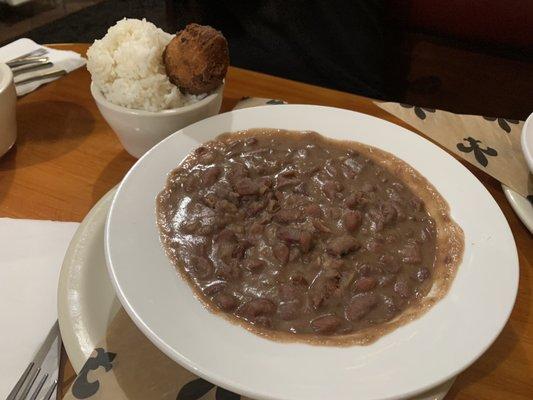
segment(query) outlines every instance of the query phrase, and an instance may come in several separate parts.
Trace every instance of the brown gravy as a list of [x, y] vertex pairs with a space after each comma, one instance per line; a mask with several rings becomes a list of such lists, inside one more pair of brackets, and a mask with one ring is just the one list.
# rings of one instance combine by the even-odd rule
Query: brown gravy
[[278, 339], [296, 339], [325, 344], [362, 344], [370, 342], [397, 326], [418, 316], [446, 293], [462, 256], [463, 240], [461, 229], [451, 220], [446, 202], [426, 180], [406, 163], [381, 150], [358, 143], [331, 140], [313, 132], [295, 132], [265, 129], [257, 129], [225, 134], [193, 151], [169, 176], [166, 186], [157, 199], [158, 224], [165, 251], [198, 296], [211, 310], [220, 312], [254, 332]]

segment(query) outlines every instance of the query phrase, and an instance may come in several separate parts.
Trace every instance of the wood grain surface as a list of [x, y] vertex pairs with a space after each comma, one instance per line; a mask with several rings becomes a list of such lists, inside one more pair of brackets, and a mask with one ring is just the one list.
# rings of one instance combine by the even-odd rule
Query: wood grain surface
[[[90, 77], [86, 69], [82, 68], [18, 100], [17, 115], [19, 133], [16, 145], [0, 159], [0, 217], [44, 219], [64, 221], [81, 221], [98, 199], [119, 182], [135, 161], [121, 146], [115, 135], [99, 113], [89, 91]], [[533, 304], [532, 289], [533, 243], [532, 236], [507, 203], [499, 182], [474, 167], [465, 164], [488, 189], [503, 211], [511, 228], [518, 248], [520, 267], [520, 283], [517, 301], [509, 321], [495, 342], [484, 355], [458, 377], [446, 400], [485, 399], [519, 400], [533, 399], [533, 318], [530, 313]], [[317, 104], [350, 109], [379, 117], [407, 127], [404, 123], [374, 105], [371, 99], [274, 77], [237, 68], [230, 68], [227, 78], [222, 111], [228, 111], [244, 96], [250, 96], [282, 99], [291, 103]], [[76, 375], [63, 351], [60, 393], [65, 392]], [[54, 47], [86, 53], [87, 44], [62, 44]]]

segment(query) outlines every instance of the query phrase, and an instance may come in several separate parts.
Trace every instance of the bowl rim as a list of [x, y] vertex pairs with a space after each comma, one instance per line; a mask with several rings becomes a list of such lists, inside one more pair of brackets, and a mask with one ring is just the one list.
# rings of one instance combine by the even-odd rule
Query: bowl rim
[[201, 108], [208, 105], [222, 95], [225, 85], [225, 81], [216, 89], [204, 98], [196, 102], [183, 106], [171, 109], [167, 109], [159, 111], [150, 111], [137, 109], [133, 109], [114, 104], [107, 100], [94, 81], [91, 81], [90, 87], [90, 91], [97, 104], [101, 105], [116, 112], [137, 116], [156, 117], [163, 117], [182, 114]]
[[531, 173], [533, 173], [533, 149], [528, 144], [527, 138], [533, 135], [533, 113], [531, 113], [525, 122], [522, 128], [521, 137], [521, 146], [524, 157]]
[[13, 79], [13, 74], [10, 68], [4, 63], [0, 63], [0, 93], [2, 93], [12, 84], [14, 77]]

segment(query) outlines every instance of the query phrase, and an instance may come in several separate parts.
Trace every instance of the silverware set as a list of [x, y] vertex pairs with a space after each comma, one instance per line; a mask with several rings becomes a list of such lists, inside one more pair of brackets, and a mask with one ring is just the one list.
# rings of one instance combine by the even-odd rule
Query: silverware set
[[[55, 66], [46, 55], [49, 51], [44, 48], [38, 49], [11, 60], [6, 63], [11, 69], [15, 78], [14, 82], [16, 86], [25, 84], [31, 82], [38, 81], [54, 77], [58, 77], [66, 74], [68, 72], [62, 69], [49, 70]], [[40, 70], [46, 70], [39, 74], [35, 74], [17, 79], [17, 76], [31, 72], [39, 71]]]

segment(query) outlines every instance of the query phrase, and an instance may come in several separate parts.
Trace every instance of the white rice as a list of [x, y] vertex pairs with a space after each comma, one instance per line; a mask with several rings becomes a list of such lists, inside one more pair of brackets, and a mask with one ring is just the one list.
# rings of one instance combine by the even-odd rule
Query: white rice
[[197, 96], [182, 94], [177, 87], [170, 82], [165, 72], [162, 56], [164, 49], [173, 36], [165, 32], [146, 20], [128, 19], [123, 19], [110, 28], [103, 38], [94, 42], [87, 52], [88, 59], [87, 67], [92, 76], [92, 80], [110, 103], [130, 108], [151, 111], [157, 111], [180, 107], [197, 101], [206, 95]]

